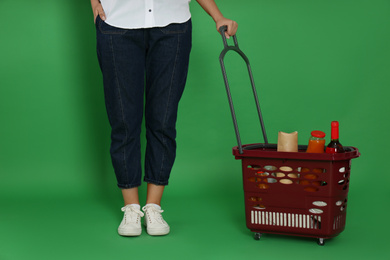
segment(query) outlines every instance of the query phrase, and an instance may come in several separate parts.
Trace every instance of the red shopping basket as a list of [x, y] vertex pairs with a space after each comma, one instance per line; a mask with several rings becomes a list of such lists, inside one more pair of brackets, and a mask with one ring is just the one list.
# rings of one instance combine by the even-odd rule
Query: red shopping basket
[[[305, 153], [307, 145], [300, 145], [297, 152], [277, 152], [277, 144], [268, 144], [267, 138], [251, 70], [248, 59], [238, 46], [237, 37], [233, 36], [234, 46], [228, 46], [225, 36], [226, 27], [221, 27], [220, 31], [223, 39], [224, 48], [220, 56], [220, 61], [237, 139], [238, 145], [233, 148], [233, 155], [242, 161], [242, 168], [245, 204], [246, 225], [254, 234], [255, 239], [260, 239], [262, 233], [267, 233], [309, 237], [317, 238], [320, 245], [324, 245], [324, 240], [334, 237], [343, 231], [345, 227], [351, 166], [351, 159], [361, 156], [356, 147], [345, 147], [345, 153], [335, 154], [327, 154]], [[242, 145], [223, 59], [226, 53], [231, 50], [237, 52], [245, 61], [247, 65], [264, 140], [263, 144]]]

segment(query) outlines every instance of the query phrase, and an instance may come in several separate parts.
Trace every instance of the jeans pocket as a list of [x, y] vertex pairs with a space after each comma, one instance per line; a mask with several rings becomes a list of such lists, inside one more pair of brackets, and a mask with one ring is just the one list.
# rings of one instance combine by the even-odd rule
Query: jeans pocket
[[127, 29], [124, 29], [112, 26], [106, 23], [98, 16], [97, 15], [96, 21], [96, 25], [99, 30], [102, 34], [109, 34], [122, 35], [126, 33], [127, 31]]
[[187, 32], [188, 28], [191, 24], [191, 20], [188, 21], [184, 23], [173, 23], [168, 25], [164, 27], [161, 27], [160, 30], [165, 34], [182, 34]]

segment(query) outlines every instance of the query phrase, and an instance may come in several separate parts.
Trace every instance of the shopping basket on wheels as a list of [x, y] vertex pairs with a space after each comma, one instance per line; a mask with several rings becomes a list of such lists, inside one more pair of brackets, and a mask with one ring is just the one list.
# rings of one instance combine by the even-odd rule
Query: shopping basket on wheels
[[[305, 153], [307, 145], [298, 145], [298, 152], [277, 152], [277, 144], [269, 144], [266, 133], [251, 69], [248, 59], [238, 46], [237, 37], [233, 36], [234, 46], [228, 45], [225, 35], [226, 27], [224, 26], [220, 28], [224, 46], [219, 58], [229, 102], [231, 112], [238, 145], [233, 148], [233, 155], [242, 162], [242, 167], [245, 207], [246, 225], [254, 234], [255, 239], [260, 239], [262, 233], [267, 233], [317, 238], [318, 244], [324, 245], [325, 240], [337, 236], [345, 229], [351, 166], [351, 159], [361, 156], [356, 147], [344, 147], [345, 153], [334, 154], [320, 153]], [[228, 51], [233, 51], [239, 54], [246, 63], [251, 83], [264, 140], [264, 143], [242, 145], [229, 85], [223, 60]]]

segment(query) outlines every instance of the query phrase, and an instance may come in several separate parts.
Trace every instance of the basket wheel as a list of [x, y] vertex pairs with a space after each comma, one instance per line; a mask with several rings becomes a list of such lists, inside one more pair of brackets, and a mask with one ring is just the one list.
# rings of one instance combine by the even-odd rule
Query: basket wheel
[[254, 232], [254, 239], [256, 240], [260, 240], [261, 236], [261, 233], [256, 232], [255, 234]]
[[325, 240], [322, 238], [318, 238], [317, 243], [318, 245], [323, 246], [325, 245]]

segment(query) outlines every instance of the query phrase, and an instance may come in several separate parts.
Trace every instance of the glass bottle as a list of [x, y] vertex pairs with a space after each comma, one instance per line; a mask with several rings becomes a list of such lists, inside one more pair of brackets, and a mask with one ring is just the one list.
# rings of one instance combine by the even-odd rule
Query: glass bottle
[[329, 144], [327, 145], [326, 149], [326, 153], [343, 153], [344, 151], [344, 149], [342, 145], [340, 144], [339, 139], [339, 122], [337, 121], [332, 121], [331, 124], [331, 140]]
[[317, 130], [311, 132], [311, 136], [309, 139], [308, 147], [307, 148], [306, 152], [311, 153], [324, 153], [325, 149], [325, 136], [326, 134], [324, 132]]

